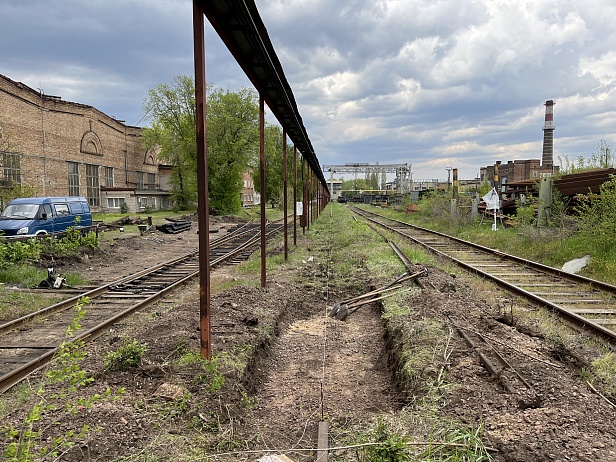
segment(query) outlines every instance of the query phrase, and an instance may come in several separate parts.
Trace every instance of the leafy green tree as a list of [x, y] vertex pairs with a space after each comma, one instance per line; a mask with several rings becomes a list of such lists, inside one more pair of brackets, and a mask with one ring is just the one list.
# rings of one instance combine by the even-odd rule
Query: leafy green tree
[[347, 191], [356, 190], [364, 190], [371, 189], [367, 180], [359, 178], [357, 179], [343, 180], [342, 189]]
[[196, 158], [195, 105], [195, 89], [194, 82], [191, 77], [183, 76], [176, 76], [172, 86], [161, 84], [149, 91], [148, 98], [145, 105], [145, 110], [152, 120], [151, 127], [145, 129], [143, 137], [146, 148], [151, 149], [159, 148], [159, 158], [174, 167], [170, 180], [172, 197], [176, 202], [178, 208], [184, 210], [193, 207], [197, 197]]
[[[214, 87], [210, 85], [207, 89], [207, 141], [210, 206], [224, 213], [237, 212], [241, 207], [242, 174], [248, 169], [249, 160], [255, 151], [258, 143], [258, 103], [256, 91], [245, 88], [235, 92]], [[147, 148], [158, 149], [160, 158], [174, 167], [171, 178], [172, 195], [180, 209], [192, 208], [197, 200], [195, 109], [195, 87], [192, 77], [184, 76], [176, 76], [172, 85], [160, 84], [156, 89], [150, 90], [145, 109], [152, 119], [152, 126], [144, 131], [144, 141]]]
[[602, 168], [609, 168], [614, 166], [613, 151], [613, 144], [609, 144], [606, 140], [600, 140], [599, 144], [598, 142], [597, 154], [599, 158], [599, 166]]
[[207, 126], [210, 199], [211, 206], [219, 210], [223, 213], [230, 213], [238, 211], [242, 206], [241, 193], [243, 185], [243, 174], [254, 161], [258, 148], [259, 137], [258, 124], [259, 120], [258, 97], [257, 93], [252, 89], [244, 88], [236, 92], [217, 88], [208, 94], [207, 105]]
[[[284, 198], [283, 141], [283, 133], [281, 128], [276, 125], [267, 125], [265, 128], [265, 174], [266, 182], [265, 197], [268, 202], [281, 204]], [[289, 188], [288, 195], [292, 201], [293, 161], [293, 145], [287, 141], [287, 187]], [[255, 159], [253, 170], [253, 175], [255, 182], [255, 188], [260, 194], [260, 175], [258, 159]], [[301, 183], [301, 163], [298, 162], [299, 166], [298, 173], [298, 183]], [[301, 191], [300, 187], [297, 191]]]

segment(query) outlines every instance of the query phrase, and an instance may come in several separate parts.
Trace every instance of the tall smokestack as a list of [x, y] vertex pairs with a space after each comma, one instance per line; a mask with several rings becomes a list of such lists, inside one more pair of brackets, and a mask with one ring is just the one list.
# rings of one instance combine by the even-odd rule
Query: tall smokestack
[[543, 145], [542, 167], [553, 167], [553, 134], [554, 130], [553, 115], [554, 100], [547, 100], [545, 103], [546, 108], [545, 113], [545, 121], [543, 129], [544, 134]]

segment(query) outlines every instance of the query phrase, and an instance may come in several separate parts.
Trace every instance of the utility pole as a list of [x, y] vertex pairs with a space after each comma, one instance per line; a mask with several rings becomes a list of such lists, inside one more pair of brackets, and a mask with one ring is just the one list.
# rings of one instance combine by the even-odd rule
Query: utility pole
[[452, 167], [447, 167], [446, 169], [448, 173], [447, 186], [447, 191], [450, 191], [451, 179], [451, 175]]

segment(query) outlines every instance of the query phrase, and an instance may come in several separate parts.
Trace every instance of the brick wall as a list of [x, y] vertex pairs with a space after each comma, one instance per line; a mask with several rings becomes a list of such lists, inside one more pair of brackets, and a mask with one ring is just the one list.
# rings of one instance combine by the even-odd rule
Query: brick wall
[[[93, 185], [98, 181], [99, 189], [106, 186], [105, 167], [113, 168], [113, 187], [126, 189], [120, 193], [132, 205], [136, 204], [140, 195], [151, 195], [154, 191], [168, 198], [168, 194], [159, 188], [158, 162], [155, 153], [147, 152], [141, 144], [142, 128], [129, 126], [90, 106], [63, 100], [59, 97], [46, 95], [23, 84], [0, 75], [0, 126], [2, 130], [1, 150], [19, 154], [23, 184], [33, 188], [39, 196], [60, 196], [69, 194], [68, 162], [76, 163], [79, 174], [78, 183], [80, 195], [86, 196], [93, 201], [97, 187], [88, 191], [86, 174], [89, 166], [92, 174], [98, 166], [98, 174], [90, 178]], [[100, 193], [101, 207], [94, 206], [94, 210], [107, 207], [105, 195]], [[140, 171], [145, 179], [143, 191], [139, 186]], [[152, 177], [147, 174], [154, 174], [154, 188], [149, 187], [148, 182]], [[169, 203], [159, 199], [156, 208], [161, 208], [158, 203]], [[3, 166], [0, 166], [0, 177], [3, 173]]]

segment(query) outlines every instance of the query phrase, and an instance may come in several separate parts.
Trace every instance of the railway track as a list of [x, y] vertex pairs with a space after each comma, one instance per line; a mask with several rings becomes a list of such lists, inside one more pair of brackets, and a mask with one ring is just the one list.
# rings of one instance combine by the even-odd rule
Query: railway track
[[[82, 297], [89, 297], [85, 319], [79, 321], [82, 327], [73, 339], [91, 340], [101, 335], [112, 325], [129, 314], [152, 304], [199, 274], [198, 249], [193, 249], [185, 254], [124, 278], [83, 293], [1, 325], [0, 330], [0, 393], [5, 391], [51, 360], [61, 342], [65, 340], [66, 330], [75, 315], [73, 308]], [[210, 266], [214, 267], [224, 262], [234, 264], [246, 259], [260, 245], [260, 225], [250, 223], [230, 229], [226, 235], [210, 242]], [[283, 225], [279, 223], [272, 223], [267, 226], [266, 232], [268, 237], [280, 231]]]
[[455, 263], [467, 270], [491, 280], [506, 289], [529, 300], [535, 304], [544, 306], [559, 314], [575, 326], [586, 329], [602, 337], [612, 345], [616, 345], [616, 286], [577, 275], [564, 272], [558, 269], [527, 260], [437, 232], [385, 217], [379, 214], [355, 207], [350, 207], [353, 211], [367, 220], [406, 238]]

